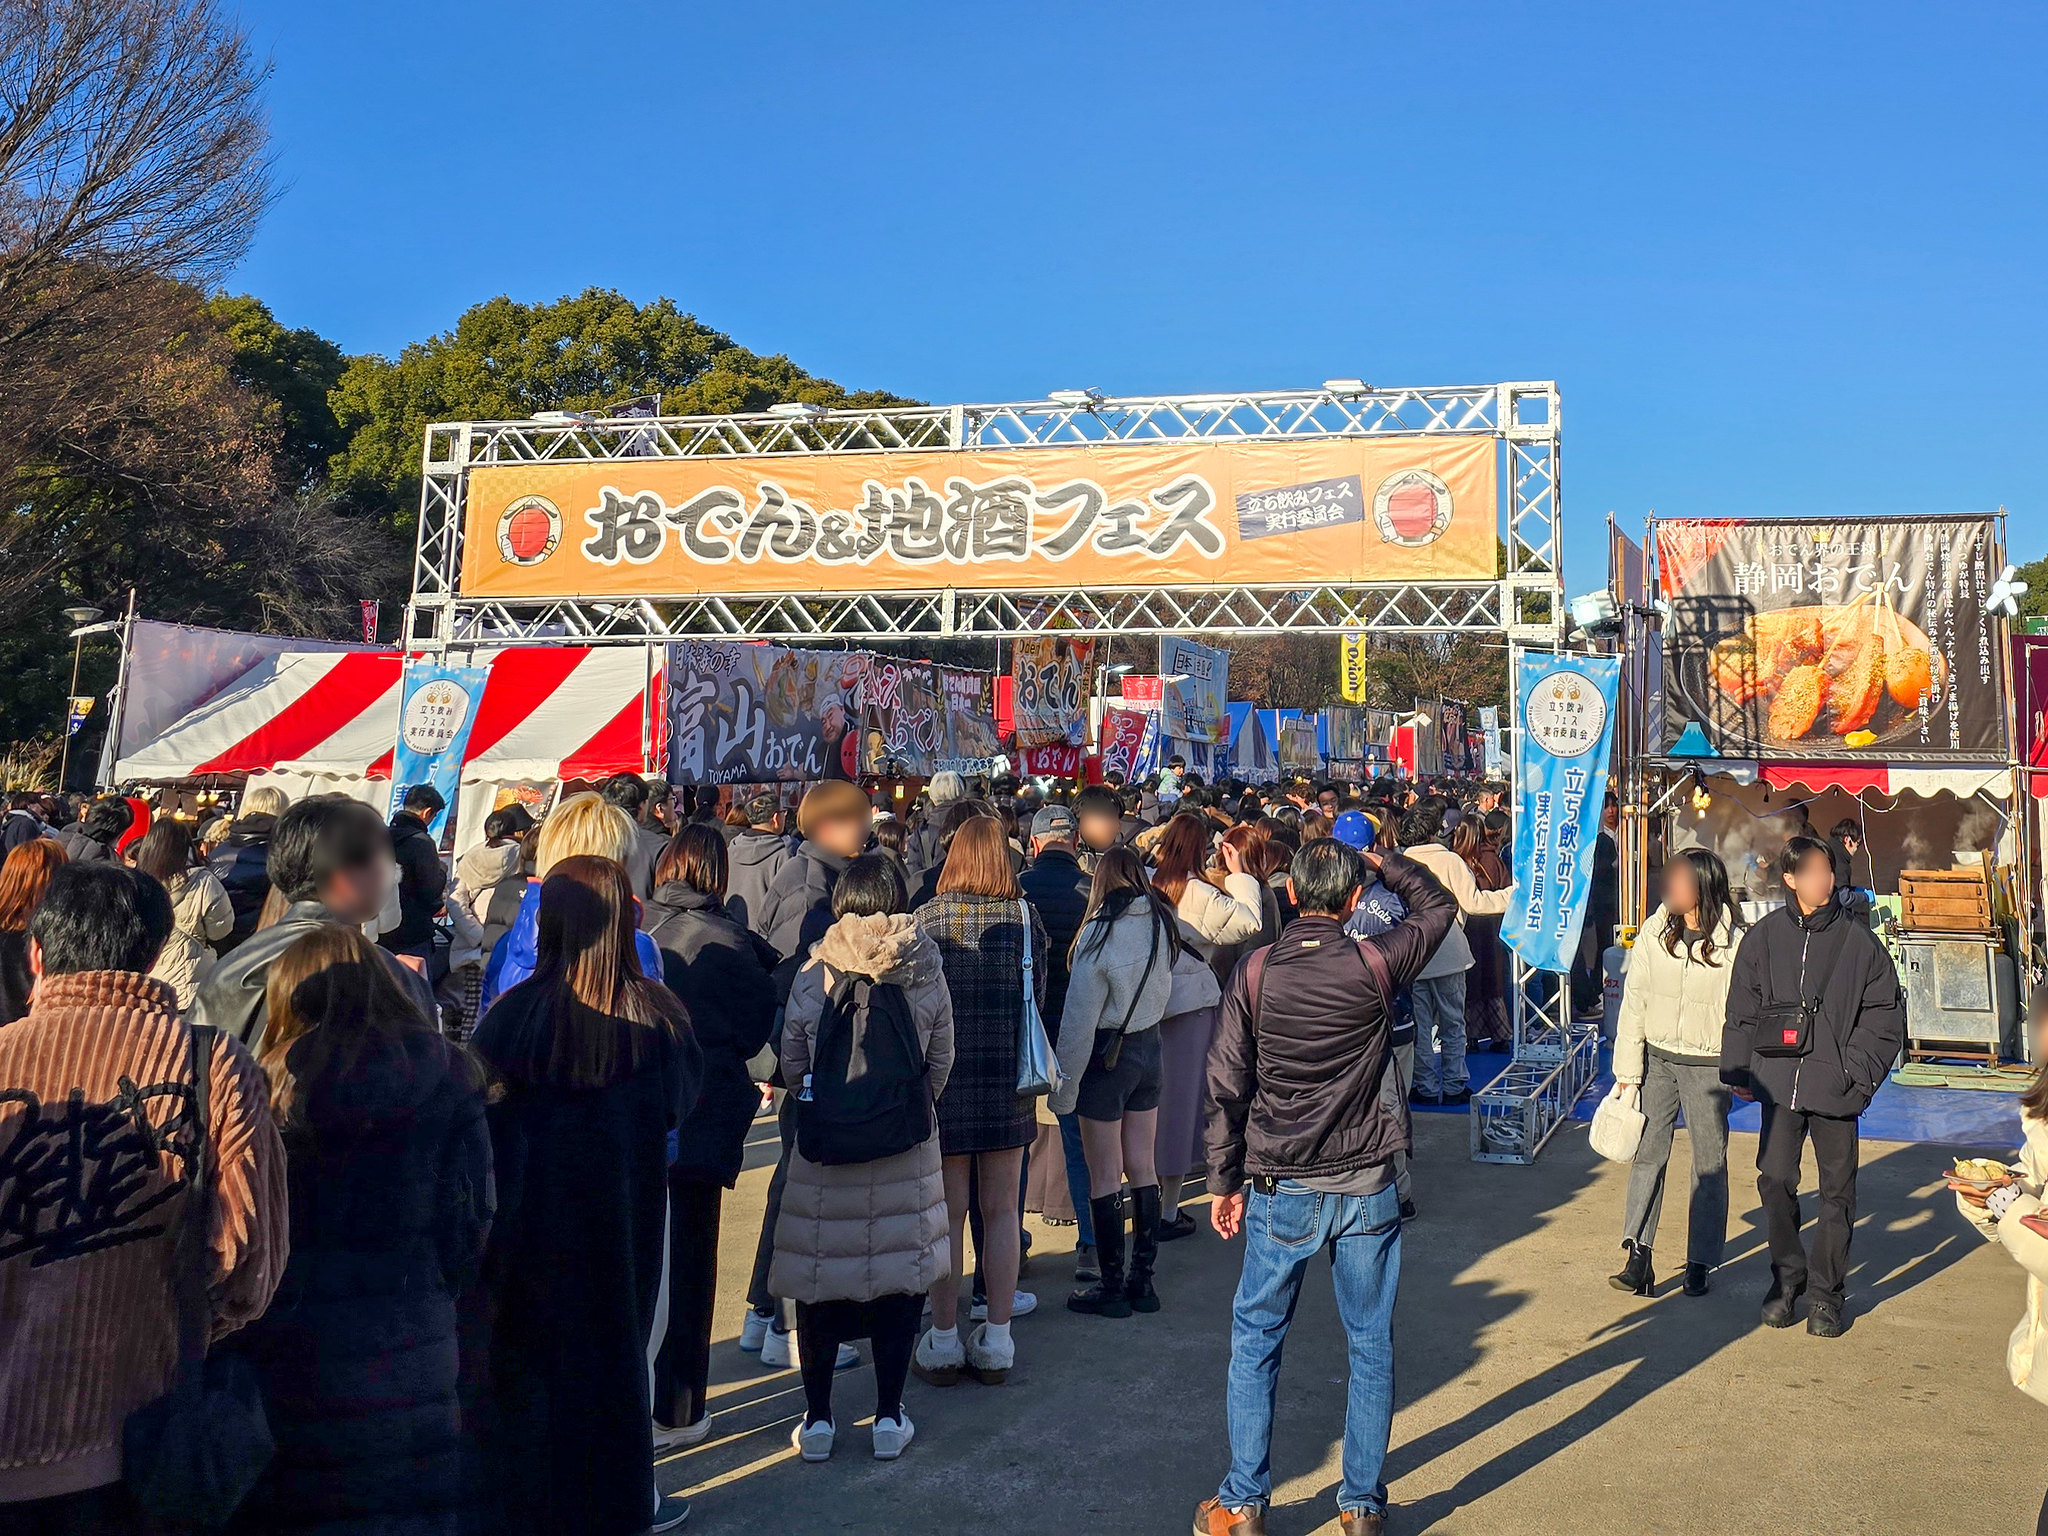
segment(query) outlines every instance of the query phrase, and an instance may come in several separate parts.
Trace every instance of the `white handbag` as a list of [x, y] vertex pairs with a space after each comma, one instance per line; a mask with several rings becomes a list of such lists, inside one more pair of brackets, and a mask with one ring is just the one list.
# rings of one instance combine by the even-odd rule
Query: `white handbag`
[[1617, 1083], [1611, 1093], [1598, 1106], [1593, 1117], [1589, 1140], [1594, 1151], [1608, 1160], [1626, 1162], [1633, 1160], [1644, 1131], [1646, 1119], [1639, 1107], [1640, 1090], [1638, 1085]]
[[1016, 1091], [1020, 1096], [1040, 1096], [1053, 1094], [1064, 1084], [1065, 1078], [1043, 1022], [1036, 996], [1030, 908], [1020, 900], [1019, 907], [1023, 931], [1022, 979], [1023, 983], [1023, 1001], [1018, 1040], [1019, 1070]]

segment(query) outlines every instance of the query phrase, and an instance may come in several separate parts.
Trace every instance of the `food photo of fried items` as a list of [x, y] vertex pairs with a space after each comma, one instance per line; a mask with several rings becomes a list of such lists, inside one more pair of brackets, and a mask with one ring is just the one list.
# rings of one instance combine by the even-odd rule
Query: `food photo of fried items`
[[1739, 633], [1719, 642], [1710, 655], [1712, 683], [1734, 704], [1763, 704], [1767, 733], [1773, 740], [1789, 743], [1810, 739], [1816, 731], [1839, 738], [1848, 748], [1870, 746], [1912, 725], [1924, 701], [1937, 697], [1944, 667], [1925, 632], [1873, 595], [1849, 604], [1800, 606], [1749, 616]]

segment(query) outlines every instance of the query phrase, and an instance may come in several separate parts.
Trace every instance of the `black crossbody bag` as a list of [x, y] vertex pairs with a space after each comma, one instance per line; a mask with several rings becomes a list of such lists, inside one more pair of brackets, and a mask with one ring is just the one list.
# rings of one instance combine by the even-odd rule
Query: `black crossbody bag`
[[[1804, 1057], [1812, 1053], [1814, 1032], [1820, 1016], [1820, 998], [1802, 998], [1792, 1003], [1768, 1002], [1761, 1010], [1755, 1030], [1753, 1050], [1760, 1057], [1792, 1058]], [[1838, 939], [1831, 953], [1820, 962], [1820, 974], [1825, 978], [1839, 960], [1845, 940]], [[1803, 943], [1800, 972], [1802, 992], [1807, 974], [1809, 935]]]
[[206, 1287], [211, 1203], [217, 1180], [210, 1139], [210, 1068], [218, 1030], [212, 1026], [192, 1026], [190, 1056], [194, 1079], [192, 1149], [187, 1160], [188, 1190], [172, 1258], [178, 1339], [178, 1364], [169, 1392], [129, 1414], [123, 1426], [123, 1475], [141, 1508], [162, 1519], [207, 1527], [224, 1524], [250, 1492], [276, 1452], [258, 1382], [245, 1359], [232, 1352], [209, 1356], [212, 1315]]

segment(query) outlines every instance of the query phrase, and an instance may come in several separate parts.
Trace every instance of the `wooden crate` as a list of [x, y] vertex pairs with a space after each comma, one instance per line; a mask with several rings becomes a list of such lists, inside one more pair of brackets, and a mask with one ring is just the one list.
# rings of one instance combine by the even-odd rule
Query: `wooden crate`
[[1908, 930], [1983, 933], [1996, 933], [1990, 889], [1983, 872], [1968, 870], [1906, 871], [1900, 874], [1901, 927]]

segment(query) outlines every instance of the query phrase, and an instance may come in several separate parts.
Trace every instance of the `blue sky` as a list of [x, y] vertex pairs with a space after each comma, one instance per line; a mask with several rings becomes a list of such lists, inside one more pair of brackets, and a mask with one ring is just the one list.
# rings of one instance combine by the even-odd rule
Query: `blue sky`
[[844, 382], [942, 401], [1024, 398], [1075, 385], [1123, 393], [1311, 386], [1332, 375], [1403, 385], [1554, 377], [1563, 388], [1569, 584], [1597, 577], [1594, 532], [1610, 508], [1638, 533], [1642, 517], [2009, 511], [2015, 558], [2048, 553], [2042, 367], [2048, 348], [2043, 66], [2048, 10], [2015, 7], [1505, 4], [1461, 8], [1318, 4], [634, 4], [243, 1], [240, 13], [276, 64], [270, 106], [284, 194], [234, 283], [353, 350], [393, 352], [495, 293], [542, 301], [598, 284], [643, 300], [664, 294], [740, 341]]

